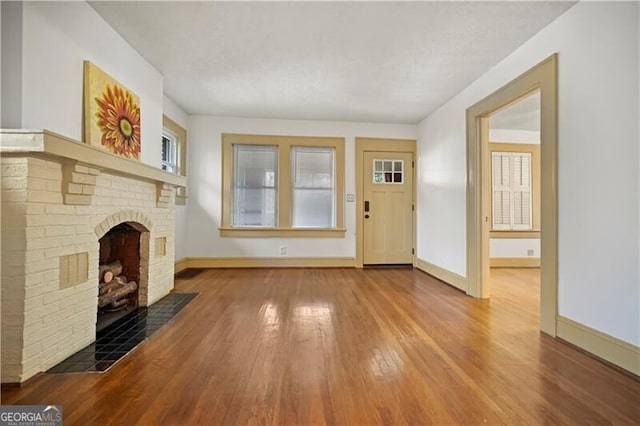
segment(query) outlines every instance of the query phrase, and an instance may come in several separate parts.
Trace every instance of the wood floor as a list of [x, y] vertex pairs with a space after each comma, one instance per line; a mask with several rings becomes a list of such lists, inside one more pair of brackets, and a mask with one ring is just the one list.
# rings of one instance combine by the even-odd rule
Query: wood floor
[[562, 424], [638, 424], [640, 420], [640, 383], [567, 345], [538, 333], [538, 270], [493, 270], [493, 297], [489, 300], [475, 300], [419, 271], [408, 269], [262, 269], [254, 270], [206, 270], [193, 278], [176, 280], [176, 290], [201, 293], [166, 326], [104, 374], [40, 375], [21, 388], [2, 391], [2, 404], [63, 404], [65, 425], [237, 425], [283, 424], [292, 425], [466, 424], [513, 425]]

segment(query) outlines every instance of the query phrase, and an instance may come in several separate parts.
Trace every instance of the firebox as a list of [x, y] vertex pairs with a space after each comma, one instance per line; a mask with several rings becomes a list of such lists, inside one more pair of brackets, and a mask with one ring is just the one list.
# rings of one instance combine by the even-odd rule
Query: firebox
[[124, 222], [110, 229], [99, 241], [99, 263], [98, 284], [99, 288], [96, 330], [100, 330], [119, 318], [136, 309], [139, 304], [139, 291], [141, 271], [141, 232], [132, 224]]

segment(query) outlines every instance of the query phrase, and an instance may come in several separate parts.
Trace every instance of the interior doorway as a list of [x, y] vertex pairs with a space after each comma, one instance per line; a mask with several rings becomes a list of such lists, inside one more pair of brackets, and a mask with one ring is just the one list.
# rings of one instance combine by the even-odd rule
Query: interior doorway
[[539, 324], [540, 259], [540, 91], [536, 90], [518, 101], [489, 115], [488, 145], [490, 158], [491, 177], [490, 188], [491, 198], [489, 244], [490, 268], [489, 293], [494, 297], [499, 296], [520, 307], [523, 315], [530, 313], [532, 319]]
[[467, 196], [467, 268], [468, 294], [477, 297], [490, 297], [490, 235], [493, 223], [492, 207], [492, 156], [489, 143], [490, 116], [534, 94], [539, 92], [540, 104], [540, 267], [540, 329], [555, 337], [557, 325], [557, 198], [557, 56], [553, 55], [471, 107], [467, 111], [467, 159], [468, 173]]
[[415, 257], [415, 150], [416, 144], [415, 140], [356, 138], [356, 266], [361, 268], [365, 265], [408, 264], [413, 265]]

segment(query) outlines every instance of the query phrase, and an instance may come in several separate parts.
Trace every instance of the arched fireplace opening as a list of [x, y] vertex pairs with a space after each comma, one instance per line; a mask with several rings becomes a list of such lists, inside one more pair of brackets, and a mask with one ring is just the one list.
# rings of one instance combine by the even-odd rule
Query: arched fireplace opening
[[99, 287], [96, 331], [99, 331], [116, 320], [136, 309], [140, 304], [141, 264], [141, 237], [146, 230], [142, 225], [131, 222], [124, 222], [111, 228], [99, 241]]

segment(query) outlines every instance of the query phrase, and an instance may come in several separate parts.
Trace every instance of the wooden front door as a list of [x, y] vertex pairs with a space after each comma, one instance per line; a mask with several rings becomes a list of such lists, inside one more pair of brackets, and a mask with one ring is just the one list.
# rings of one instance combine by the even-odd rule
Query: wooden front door
[[364, 192], [363, 259], [363, 264], [413, 264], [413, 154], [404, 152], [364, 152], [363, 177]]

